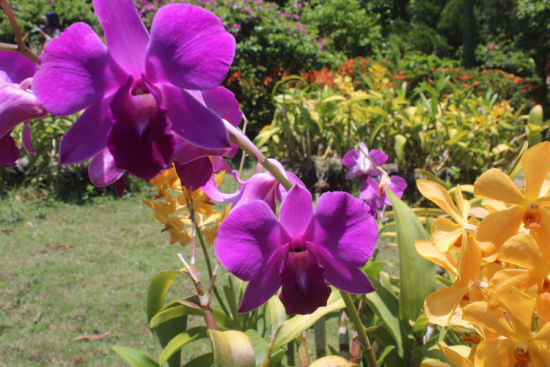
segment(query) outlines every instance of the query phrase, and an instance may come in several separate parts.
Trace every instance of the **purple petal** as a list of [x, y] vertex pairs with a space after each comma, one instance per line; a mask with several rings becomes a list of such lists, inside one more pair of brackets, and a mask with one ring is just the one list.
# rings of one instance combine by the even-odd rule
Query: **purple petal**
[[295, 237], [301, 237], [310, 223], [313, 217], [313, 212], [312, 197], [309, 191], [299, 186], [294, 186], [287, 195], [280, 208], [280, 222], [290, 236]]
[[106, 91], [109, 78], [107, 71], [110, 58], [108, 54], [107, 49], [100, 39], [86, 23], [76, 23], [67, 28], [59, 37], [52, 40], [45, 47], [40, 57], [40, 67], [33, 80], [33, 91], [47, 110], [54, 114], [61, 115], [70, 115], [100, 100]]
[[18, 83], [22, 82], [25, 79], [32, 77], [36, 70], [36, 64], [26, 57], [16, 52], [6, 51], [0, 50], [0, 80], [3, 80], [7, 82]]
[[9, 133], [4, 135], [4, 136], [0, 138], [0, 165], [11, 167], [15, 166], [15, 162], [19, 155], [19, 150], [10, 134]]
[[381, 165], [385, 163], [389, 157], [384, 153], [375, 149], [372, 149], [369, 153], [369, 157], [373, 160], [376, 165]]
[[180, 163], [185, 164], [193, 161], [200, 158], [211, 156], [223, 155], [229, 151], [227, 148], [223, 149], [206, 149], [192, 144], [180, 137], [176, 135], [176, 143], [175, 147], [174, 158], [180, 161]]
[[122, 177], [125, 171], [117, 168], [113, 157], [108, 149], [103, 149], [100, 153], [94, 156], [89, 164], [88, 169], [89, 178], [96, 187], [105, 187], [111, 185]]
[[173, 4], [162, 7], [157, 13], [154, 19], [151, 30], [151, 38], [147, 55], [147, 74], [155, 80], [166, 80], [182, 88], [202, 90], [209, 89], [219, 86], [225, 77], [234, 57], [235, 49], [235, 40], [231, 34], [226, 31], [220, 19], [213, 14], [201, 8], [192, 5], [182, 4]]
[[109, 52], [115, 61], [125, 70], [137, 78], [145, 72], [145, 56], [149, 37], [147, 31], [140, 18], [136, 9], [131, 0], [94, 0], [93, 3], [95, 11], [104, 30], [106, 40]]
[[287, 314], [310, 314], [320, 307], [326, 306], [331, 290], [324, 278], [323, 269], [317, 262], [311, 252], [306, 249], [305, 251], [295, 252], [289, 251], [283, 265], [281, 272], [282, 291], [279, 297], [285, 307]]
[[166, 102], [167, 114], [172, 126], [173, 131], [194, 145], [207, 149], [226, 149], [231, 147], [225, 127], [220, 118], [213, 112], [203, 105], [184, 90], [167, 85], [163, 85], [162, 89]]
[[25, 89], [21, 85], [10, 83], [0, 82], [0, 138], [7, 134], [18, 124], [25, 121], [43, 116], [46, 112], [42, 106], [38, 102], [34, 94]]
[[124, 192], [126, 184], [125, 176], [123, 175], [116, 181], [114, 185], [115, 187], [115, 191], [118, 197], [121, 198], [123, 197]]
[[233, 193], [224, 193], [220, 191], [215, 181], [214, 177], [210, 177], [209, 181], [201, 188], [204, 193], [211, 199], [218, 202], [225, 203], [234, 203], [239, 199], [242, 194], [242, 190], [239, 189]]
[[207, 107], [217, 114], [221, 118], [226, 120], [236, 127], [238, 126], [242, 117], [242, 112], [239, 107], [239, 104], [232, 92], [223, 87], [217, 87], [212, 89], [202, 92], [202, 96]]
[[385, 192], [380, 191], [380, 184], [373, 178], [369, 177], [367, 180], [366, 185], [363, 187], [359, 197], [361, 200], [365, 200], [370, 207], [376, 210], [378, 210], [384, 206]]
[[34, 148], [32, 142], [32, 132], [28, 123], [29, 122], [25, 122], [24, 125], [22, 135], [22, 139], [23, 145], [25, 149], [29, 154], [33, 154], [35, 153]]
[[281, 265], [288, 251], [288, 246], [285, 245], [277, 248], [267, 262], [267, 266], [260, 272], [258, 276], [249, 283], [246, 289], [238, 312], [243, 313], [249, 312], [257, 308], [271, 298], [276, 292], [281, 285], [281, 279], [279, 275]]
[[348, 266], [356, 268], [361, 267], [373, 254], [378, 237], [378, 230], [376, 221], [369, 213], [367, 206], [360, 200], [345, 192], [330, 192], [322, 195], [317, 206], [313, 224], [304, 239], [327, 250], [333, 257]]
[[[407, 186], [406, 180], [399, 176], [391, 176], [390, 179], [390, 183], [387, 184], [387, 187], [399, 198], [401, 198]], [[387, 205], [391, 205], [391, 202], [387, 196], [385, 198], [385, 204]]]
[[113, 126], [109, 133], [107, 145], [116, 162], [117, 167], [124, 169], [138, 177], [148, 181], [158, 174], [161, 170], [166, 169], [170, 166], [172, 159], [174, 139], [166, 119], [160, 115], [148, 122], [145, 128], [138, 127], [133, 121], [117, 121]]
[[342, 160], [343, 165], [350, 169], [355, 165], [356, 165], [356, 160], [357, 160], [359, 156], [359, 152], [355, 150], [352, 149], [347, 152], [344, 156]]
[[181, 164], [176, 160], [174, 163], [176, 171], [180, 179], [182, 185], [192, 190], [195, 190], [205, 185], [209, 180], [212, 175], [213, 168], [210, 159], [207, 157], [203, 157], [185, 164]]
[[220, 224], [214, 244], [215, 253], [221, 263], [233, 274], [243, 280], [248, 281], [252, 280], [260, 275], [275, 250], [283, 245], [287, 236], [271, 209], [262, 201], [253, 201], [232, 211], [230, 215]]
[[212, 159], [212, 166], [213, 166], [212, 170], [216, 173], [222, 170], [223, 170], [228, 173], [230, 173], [232, 169], [230, 165], [226, 160], [221, 157], [217, 156], [213, 156]]
[[242, 193], [238, 201], [234, 203], [233, 208], [236, 208], [251, 201], [257, 200], [264, 201], [275, 213], [276, 205], [277, 191], [279, 184], [277, 180], [270, 174], [266, 173], [259, 173], [248, 179], [242, 189]]
[[359, 269], [341, 260], [327, 249], [320, 246], [310, 246], [311, 250], [317, 258], [318, 262], [323, 268], [324, 278], [332, 285], [337, 288], [351, 293], [362, 294], [368, 293], [374, 291], [374, 288], [364, 273]]
[[84, 112], [71, 127], [63, 137], [60, 146], [60, 162], [63, 164], [70, 164], [83, 161], [93, 156], [106, 147], [108, 134], [113, 124], [112, 116], [109, 108], [111, 100], [111, 98], [98, 101], [88, 108]]

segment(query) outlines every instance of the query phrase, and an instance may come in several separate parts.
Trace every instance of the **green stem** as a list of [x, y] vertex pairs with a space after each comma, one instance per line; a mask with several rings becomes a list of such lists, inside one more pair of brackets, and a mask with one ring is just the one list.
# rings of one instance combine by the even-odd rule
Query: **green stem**
[[372, 348], [366, 332], [366, 329], [361, 320], [358, 312], [354, 302], [350, 294], [341, 290], [340, 292], [346, 306], [346, 310], [348, 315], [350, 319], [353, 323], [357, 332], [360, 341], [368, 363], [369, 367], [378, 367], [377, 361]]
[[25, 56], [34, 62], [38, 64], [39, 60], [37, 55], [31, 50], [26, 46], [22, 33], [18, 25], [12, 10], [7, 0], [0, 0], [0, 6], [6, 15], [12, 29], [17, 42], [17, 45], [2, 43], [0, 45], [0, 49], [10, 51], [18, 52]]
[[263, 154], [241, 130], [235, 127], [225, 120], [223, 120], [231, 141], [244, 151], [255, 158], [264, 168], [268, 171], [288, 190], [292, 189], [293, 186], [285, 175], [271, 161], [266, 158]]

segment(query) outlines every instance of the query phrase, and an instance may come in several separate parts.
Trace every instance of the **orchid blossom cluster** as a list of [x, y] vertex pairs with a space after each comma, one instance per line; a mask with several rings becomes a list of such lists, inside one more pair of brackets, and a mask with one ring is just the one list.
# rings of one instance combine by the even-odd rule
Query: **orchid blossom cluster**
[[[427, 297], [425, 303], [425, 311], [430, 323], [442, 326], [450, 326], [463, 332], [471, 348], [465, 354], [463, 348], [440, 344], [440, 349], [455, 366], [528, 366], [541, 367], [550, 365], [550, 289], [548, 279], [550, 268], [550, 183], [546, 178], [550, 170], [550, 161], [544, 157], [550, 156], [550, 143], [545, 142], [528, 149], [521, 160], [525, 179], [523, 189], [518, 189], [512, 179], [500, 170], [491, 169], [480, 176], [473, 186], [473, 194], [482, 200], [483, 208], [472, 208], [470, 202], [464, 199], [460, 185], [454, 189], [455, 202], [445, 189], [437, 183], [425, 180], [418, 180], [419, 191], [443, 210], [448, 217], [437, 218], [432, 225], [432, 241], [417, 241], [416, 246], [420, 255], [444, 268], [454, 282], [451, 286], [442, 288]], [[442, 366], [436, 363], [425, 362], [425, 366]]]
[[[233, 157], [238, 149], [229, 137], [253, 151], [255, 147], [237, 128], [243, 115], [232, 93], [221, 86], [235, 55], [235, 40], [217, 16], [199, 7], [187, 4], [171, 4], [159, 8], [148, 32], [131, 0], [93, 0], [93, 6], [104, 31], [105, 42], [85, 23], [73, 24], [57, 37], [46, 44], [39, 58], [39, 68], [19, 54], [0, 52], [0, 118], [0, 149], [2, 164], [13, 165], [18, 152], [9, 134], [17, 123], [25, 122], [23, 138], [26, 149], [32, 151], [27, 121], [47, 113], [64, 116], [80, 113], [76, 121], [62, 138], [60, 146], [60, 163], [70, 164], [89, 160], [89, 177], [97, 187], [114, 184], [123, 191], [125, 174], [129, 173], [157, 185], [158, 196], [143, 202], [154, 211], [154, 218], [163, 223], [172, 243], [186, 244], [194, 241], [194, 231], [204, 231], [208, 242], [214, 242], [216, 255], [221, 263], [238, 278], [249, 282], [239, 312], [247, 312], [257, 308], [282, 289], [280, 297], [288, 313], [309, 313], [326, 304], [331, 291], [330, 285], [347, 292], [363, 294], [375, 290], [361, 268], [373, 254], [378, 236], [378, 228], [372, 213], [380, 208], [379, 197], [368, 199], [370, 208], [361, 201], [344, 192], [324, 193], [314, 211], [312, 197], [298, 178], [275, 161], [257, 158], [260, 163], [257, 174], [244, 182], [233, 172], [239, 187], [235, 193], [223, 193], [219, 188], [222, 178], [216, 172], [232, 170], [222, 157]], [[211, 200], [232, 204], [222, 211], [214, 209]]]
[[385, 220], [384, 213], [387, 206], [391, 206], [391, 202], [386, 194], [385, 188], [387, 187], [400, 199], [407, 186], [406, 182], [402, 177], [395, 175], [390, 176], [381, 166], [388, 161], [388, 156], [384, 153], [375, 149], [369, 151], [366, 145], [362, 142], [359, 146], [359, 150], [352, 149], [345, 154], [342, 162], [348, 169], [347, 178], [357, 178], [361, 184], [359, 198], [365, 201], [369, 208], [372, 215], [378, 217], [378, 212], [382, 220]]

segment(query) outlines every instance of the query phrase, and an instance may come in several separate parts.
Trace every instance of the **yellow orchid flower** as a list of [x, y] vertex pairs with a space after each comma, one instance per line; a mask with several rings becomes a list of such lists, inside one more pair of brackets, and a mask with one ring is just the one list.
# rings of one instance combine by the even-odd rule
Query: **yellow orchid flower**
[[489, 290], [488, 298], [490, 306], [495, 307], [495, 300], [498, 299], [498, 293], [507, 291], [511, 286], [526, 291], [532, 287], [536, 287], [536, 307], [538, 315], [545, 320], [550, 320], [550, 281], [547, 279], [550, 274], [550, 264], [542, 256], [538, 245], [534, 239], [528, 234], [520, 233], [507, 240], [502, 246], [500, 252], [500, 260], [509, 264], [522, 267], [524, 269], [516, 269], [508, 268], [498, 271], [494, 276], [489, 283]]
[[[509, 238], [515, 235], [523, 224], [536, 239], [538, 243], [550, 244], [550, 196], [543, 189], [544, 180], [550, 169], [550, 155], [550, 142], [543, 142], [527, 150], [522, 159], [522, 164], [525, 176], [524, 192], [520, 191], [509, 176], [497, 169], [491, 169], [482, 174], [474, 185], [474, 195], [484, 198], [499, 200], [511, 206], [507, 209], [491, 213], [478, 225], [476, 236], [477, 241], [491, 241], [498, 249]], [[550, 249], [547, 245], [543, 247], [543, 255], [546, 259], [550, 259]]]
[[[215, 209], [214, 204], [206, 194], [200, 189], [195, 190], [191, 192], [186, 188], [181, 186], [180, 181], [174, 167], [170, 169], [162, 172], [150, 181], [156, 186], [158, 195], [153, 198], [156, 200], [143, 200], [144, 204], [153, 210], [153, 217], [166, 226], [161, 230], [170, 233], [170, 245], [178, 242], [183, 246], [193, 241], [193, 223], [190, 215], [194, 215], [196, 225], [203, 234], [207, 243], [213, 243], [220, 222], [228, 215], [229, 205], [222, 211]], [[223, 172], [214, 176], [217, 186], [223, 182]], [[188, 205], [192, 203], [193, 211]]]
[[479, 367], [509, 366], [538, 367], [550, 366], [550, 360], [550, 323], [546, 323], [537, 333], [533, 334], [531, 330], [533, 312], [535, 305], [535, 299], [529, 295], [515, 288], [509, 288], [506, 292], [502, 292], [497, 296], [502, 308], [491, 309], [486, 302], [475, 302], [463, 308], [463, 318], [473, 324], [493, 331], [501, 336], [483, 340], [477, 347], [474, 358], [474, 366]]

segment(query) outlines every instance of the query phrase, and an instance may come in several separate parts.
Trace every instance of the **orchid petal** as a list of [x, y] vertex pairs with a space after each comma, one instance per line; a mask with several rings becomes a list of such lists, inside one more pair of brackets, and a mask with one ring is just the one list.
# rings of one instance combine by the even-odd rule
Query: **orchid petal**
[[538, 197], [544, 180], [550, 170], [550, 159], [541, 159], [541, 157], [550, 157], [550, 142], [543, 142], [536, 145], [526, 151], [523, 156], [521, 161], [525, 177], [524, 183], [525, 191], [525, 197], [530, 201], [535, 201]]
[[369, 152], [369, 156], [373, 161], [374, 163], [379, 166], [385, 163], [388, 159], [388, 155], [387, 155], [384, 153], [375, 149], [373, 149]]
[[[390, 181], [386, 186], [399, 198], [401, 198], [404, 192], [407, 187], [407, 183], [406, 180], [399, 176], [394, 175], [390, 177]], [[387, 205], [391, 205], [391, 200], [385, 194], [385, 204]]]
[[473, 302], [463, 308], [463, 319], [470, 322], [475, 325], [489, 329], [503, 336], [510, 337], [515, 335], [514, 331], [503, 315], [502, 312], [489, 308], [486, 302]]
[[329, 251], [333, 257], [352, 267], [361, 267], [373, 254], [378, 237], [378, 228], [375, 219], [370, 215], [367, 207], [363, 202], [344, 192], [330, 192], [322, 195], [318, 203], [311, 228], [312, 232], [309, 236], [304, 238]]
[[218, 235], [214, 244], [216, 255], [224, 267], [239, 278], [248, 281], [253, 280], [262, 272], [273, 252], [283, 244], [286, 235], [271, 209], [263, 201], [254, 201], [235, 209], [231, 213], [221, 224], [218, 230]]
[[167, 115], [171, 123], [172, 130], [191, 143], [197, 146], [208, 149], [226, 149], [231, 147], [225, 127], [220, 117], [199, 102], [187, 92], [181, 89], [168, 85], [163, 85], [162, 88], [167, 110]]
[[118, 64], [130, 74], [137, 78], [145, 72], [145, 55], [149, 39], [147, 31], [141, 20], [135, 7], [131, 0], [94, 0], [93, 3], [95, 11], [102, 26], [104, 31], [109, 53]]
[[288, 252], [287, 256], [282, 266], [280, 276], [281, 276], [282, 288], [280, 298], [285, 308], [287, 314], [307, 314], [311, 313], [320, 307], [326, 306], [331, 290], [324, 278], [323, 271], [310, 251], [307, 250], [298, 252]]
[[19, 150], [10, 134], [9, 133], [0, 138], [0, 165], [11, 167], [15, 167], [15, 162], [19, 155]]
[[469, 286], [475, 281], [479, 272], [481, 265], [481, 250], [476, 242], [470, 234], [463, 236], [460, 250], [459, 263], [459, 279], [457, 280], [457, 284]]
[[426, 240], [418, 240], [415, 242], [415, 246], [419, 254], [426, 259], [440, 266], [444, 269], [450, 272], [455, 275], [458, 275], [458, 270], [457, 272], [458, 265], [455, 257], [449, 252], [443, 252], [437, 249], [435, 245], [432, 241]]
[[114, 183], [122, 177], [125, 171], [117, 168], [114, 159], [109, 150], [105, 148], [93, 157], [88, 167], [88, 175], [93, 184], [97, 187], [105, 187]]
[[335, 256], [325, 248], [320, 246], [310, 245], [307, 247], [316, 257], [319, 263], [323, 268], [324, 277], [328, 283], [339, 289], [352, 293], [359, 294], [365, 294], [375, 290], [371, 283], [365, 274], [359, 269], [346, 263]]
[[205, 185], [209, 180], [212, 175], [212, 165], [211, 161], [208, 157], [204, 157], [185, 164], [181, 164], [176, 160], [174, 164], [176, 171], [180, 179], [182, 185], [190, 189], [191, 190], [195, 190]]
[[545, 261], [540, 252], [539, 247], [533, 238], [529, 235], [524, 233], [520, 233], [508, 239], [502, 246], [500, 250], [499, 259], [502, 261], [538, 272], [542, 274], [547, 274], [550, 270], [549, 264]]
[[10, 83], [0, 82], [0, 138], [7, 134], [18, 124], [25, 121], [43, 116], [46, 112], [42, 106], [38, 102], [35, 96], [30, 92], [24, 89], [20, 85]]
[[113, 122], [109, 107], [111, 99], [106, 99], [98, 101], [88, 108], [76, 121], [62, 138], [60, 146], [60, 162], [63, 164], [70, 164], [80, 162], [88, 159], [106, 147], [108, 134], [113, 124]]
[[437, 218], [432, 225], [432, 239], [436, 247], [439, 251], [446, 252], [457, 243], [463, 233], [463, 228], [450, 220], [446, 218]]
[[232, 203], [238, 200], [242, 194], [242, 190], [238, 190], [233, 193], [224, 193], [220, 191], [217, 185], [213, 176], [212, 176], [206, 184], [201, 188], [204, 193], [211, 199], [218, 202], [225, 203]]
[[474, 359], [474, 365], [481, 367], [506, 366], [512, 366], [516, 360], [513, 353], [515, 346], [512, 340], [506, 339], [487, 339], [478, 345]]
[[217, 87], [206, 91], [202, 91], [202, 96], [207, 107], [216, 113], [221, 118], [226, 120], [237, 128], [242, 118], [242, 112], [239, 107], [239, 104], [232, 92], [223, 87]]
[[523, 209], [517, 205], [513, 207], [502, 211], [491, 213], [478, 225], [476, 233], [476, 240], [483, 242], [485, 241], [494, 243], [497, 247], [501, 246], [504, 242], [517, 233], [522, 223]]
[[203, 90], [213, 88], [221, 84], [227, 73], [234, 57], [235, 49], [235, 38], [226, 31], [220, 19], [213, 14], [201, 8], [192, 5], [182, 4], [171, 4], [159, 9], [153, 21], [151, 32], [151, 37], [147, 54], [147, 72], [149, 76], [154, 75], [156, 80], [166, 80], [182, 88]]
[[19, 53], [15, 52], [0, 50], [0, 74], [5, 74], [5, 77], [0, 76], [0, 81], [2, 80], [13, 83], [19, 83], [28, 78], [32, 77], [36, 70], [36, 64], [28, 58]]
[[521, 337], [531, 336], [531, 324], [533, 311], [536, 303], [536, 299], [530, 295], [516, 288], [512, 287], [500, 293], [496, 296], [498, 300], [507, 310], [507, 318], [511, 321], [514, 326], [515, 334]]
[[301, 237], [310, 223], [313, 217], [312, 197], [309, 191], [299, 186], [295, 186], [290, 191], [281, 205], [280, 210], [280, 222], [290, 236], [295, 237]]
[[422, 195], [433, 202], [442, 209], [454, 219], [458, 222], [462, 224], [463, 220], [462, 215], [459, 211], [452, 199], [447, 190], [437, 183], [432, 181], [420, 179], [416, 181], [418, 189]]
[[238, 313], [244, 313], [249, 312], [255, 309], [264, 303], [275, 294], [281, 285], [281, 279], [279, 275], [281, 265], [288, 251], [288, 246], [281, 246], [274, 251], [268, 260], [266, 265], [258, 274], [258, 276], [249, 283], [244, 293], [242, 301]]
[[95, 103], [102, 98], [106, 89], [106, 71], [110, 60], [106, 47], [88, 24], [82, 23], [76, 23], [67, 28], [59, 37], [49, 42], [45, 47], [40, 57], [40, 67], [34, 76], [32, 89], [44, 107], [53, 114], [62, 115], [69, 115]]
[[499, 169], [492, 168], [482, 174], [476, 181], [474, 185], [474, 195], [479, 197], [497, 200], [518, 205], [524, 205], [524, 196], [515, 185], [511, 178]]
[[442, 288], [427, 296], [424, 305], [425, 312], [430, 322], [444, 327], [447, 326], [455, 309], [464, 296], [468, 293], [468, 287], [455, 285], [448, 288]]

